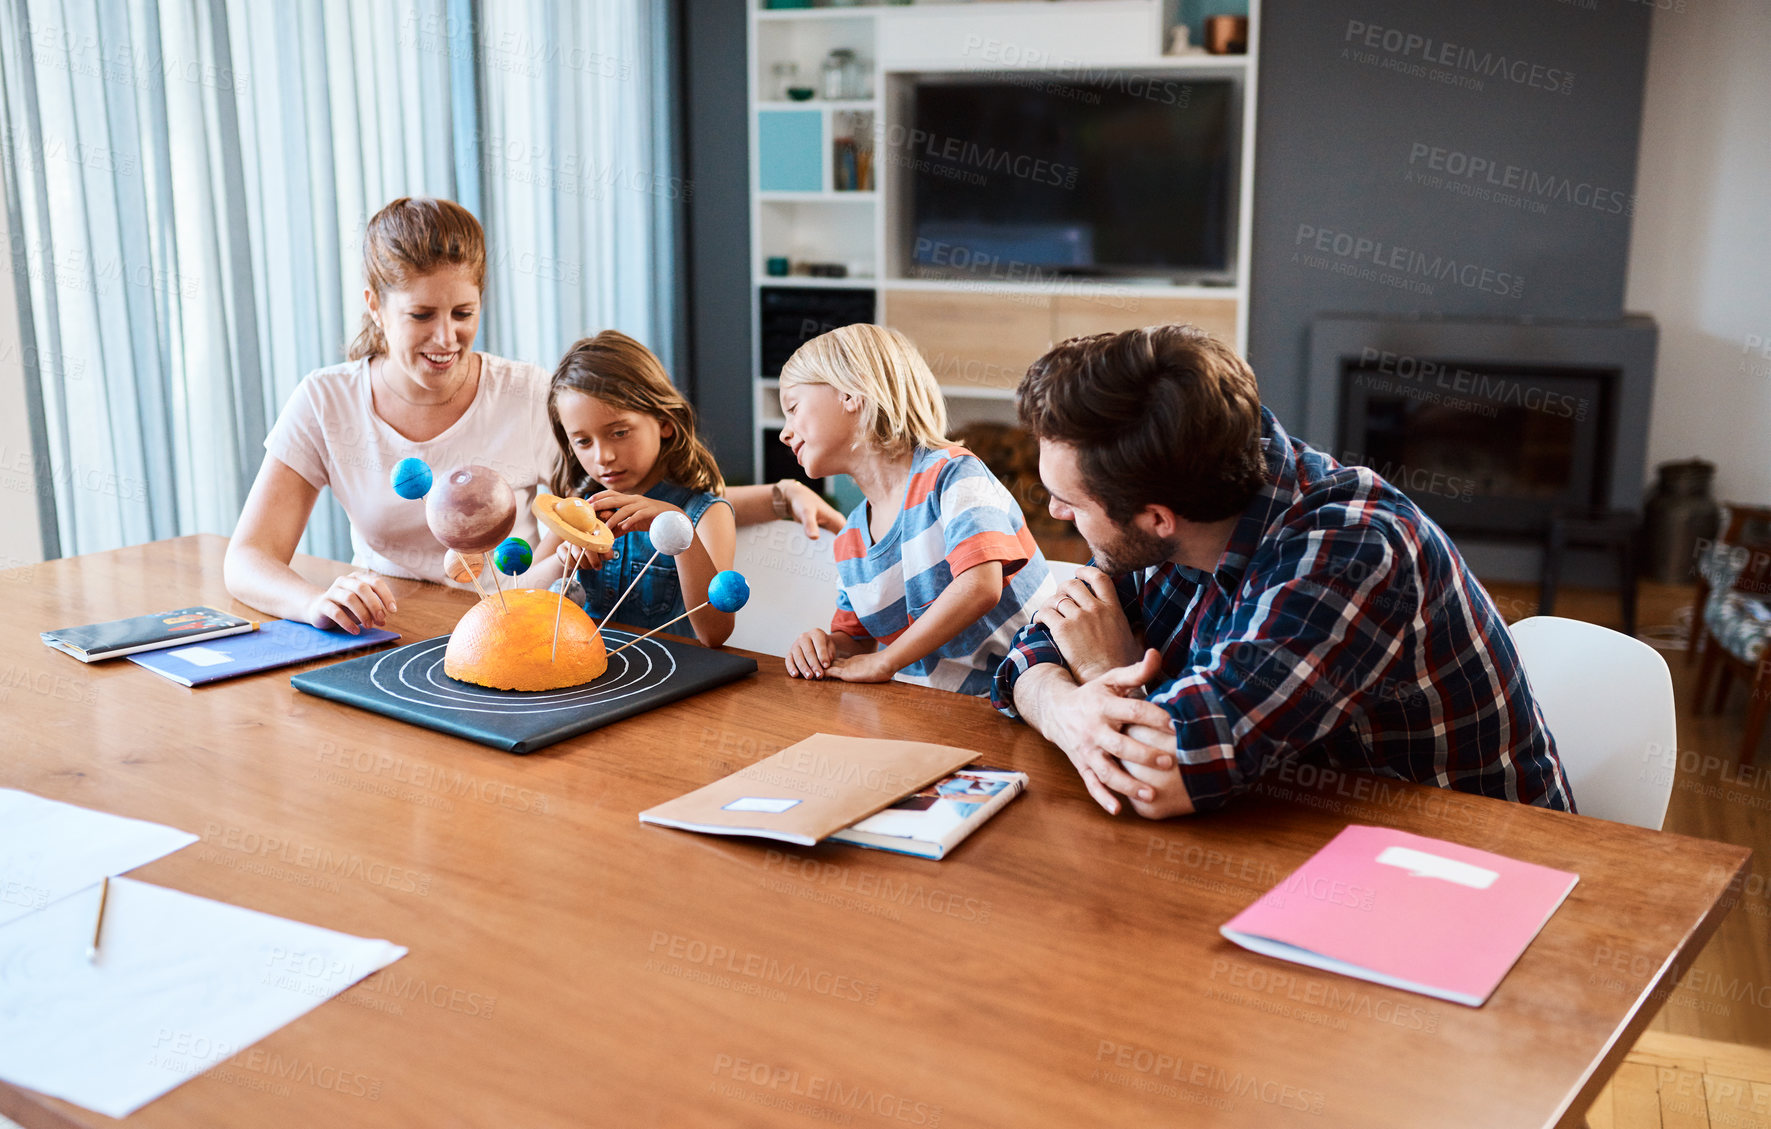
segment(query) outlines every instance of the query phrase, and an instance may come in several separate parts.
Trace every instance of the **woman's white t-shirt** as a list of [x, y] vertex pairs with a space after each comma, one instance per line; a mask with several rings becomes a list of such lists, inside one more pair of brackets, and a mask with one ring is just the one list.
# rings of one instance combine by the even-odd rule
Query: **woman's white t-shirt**
[[391, 576], [449, 583], [443, 575], [444, 548], [427, 527], [424, 499], [404, 500], [393, 491], [390, 478], [393, 467], [407, 456], [424, 459], [437, 479], [458, 466], [477, 463], [503, 475], [517, 495], [517, 521], [512, 533], [537, 546], [536, 523], [530, 508], [538, 487], [548, 480], [557, 448], [547, 411], [548, 373], [537, 366], [480, 353], [480, 381], [473, 400], [459, 420], [435, 438], [420, 443], [403, 437], [379, 417], [373, 408], [367, 359], [310, 372], [298, 386], [265, 439], [265, 449], [316, 488], [330, 487], [350, 518], [354, 565]]

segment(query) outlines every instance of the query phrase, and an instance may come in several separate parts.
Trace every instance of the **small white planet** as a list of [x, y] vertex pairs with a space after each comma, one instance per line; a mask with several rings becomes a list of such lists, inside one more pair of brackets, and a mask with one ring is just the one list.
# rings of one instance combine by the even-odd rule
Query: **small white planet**
[[683, 512], [669, 511], [654, 517], [649, 529], [649, 536], [654, 548], [659, 552], [675, 557], [686, 551], [694, 541], [695, 533], [693, 526]]

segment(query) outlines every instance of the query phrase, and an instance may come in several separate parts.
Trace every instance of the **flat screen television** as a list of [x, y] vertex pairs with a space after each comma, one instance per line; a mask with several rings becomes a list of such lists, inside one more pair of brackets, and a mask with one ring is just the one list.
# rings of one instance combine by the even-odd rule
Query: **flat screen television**
[[896, 181], [908, 186], [905, 262], [908, 276], [1009, 281], [1056, 276], [1142, 276], [1178, 282], [1233, 282], [1241, 89], [1236, 78], [1111, 72], [1078, 83], [1060, 75], [922, 76], [911, 86], [908, 128], [887, 131]]

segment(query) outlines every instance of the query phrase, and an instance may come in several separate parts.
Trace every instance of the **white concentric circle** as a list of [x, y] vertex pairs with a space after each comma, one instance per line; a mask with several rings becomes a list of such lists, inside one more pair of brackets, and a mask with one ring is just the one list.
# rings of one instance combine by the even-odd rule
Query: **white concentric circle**
[[[528, 692], [497, 690], [462, 682], [447, 676], [443, 671], [447, 636], [399, 648], [378, 658], [369, 671], [370, 682], [387, 697], [432, 709], [497, 714], [555, 712], [620, 701], [665, 683], [676, 672], [676, 660], [660, 642], [651, 638], [610, 657], [607, 671], [589, 684], [549, 691]], [[610, 629], [602, 633], [611, 650], [634, 637], [634, 633]]]

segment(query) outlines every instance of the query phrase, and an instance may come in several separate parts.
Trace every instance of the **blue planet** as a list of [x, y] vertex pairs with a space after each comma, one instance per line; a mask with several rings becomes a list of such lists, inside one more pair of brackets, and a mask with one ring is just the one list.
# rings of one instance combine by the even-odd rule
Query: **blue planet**
[[408, 457], [400, 461], [393, 469], [390, 479], [393, 489], [402, 499], [413, 500], [424, 497], [429, 491], [433, 483], [433, 473], [425, 461], [416, 457]]
[[501, 572], [507, 575], [516, 575], [525, 571], [531, 566], [533, 559], [533, 551], [528, 542], [522, 538], [513, 536], [507, 538], [496, 546], [492, 554], [493, 565]]
[[749, 585], [743, 575], [735, 571], [727, 570], [717, 573], [710, 583], [708, 590], [708, 601], [713, 607], [722, 612], [733, 613], [744, 607], [750, 597]]

